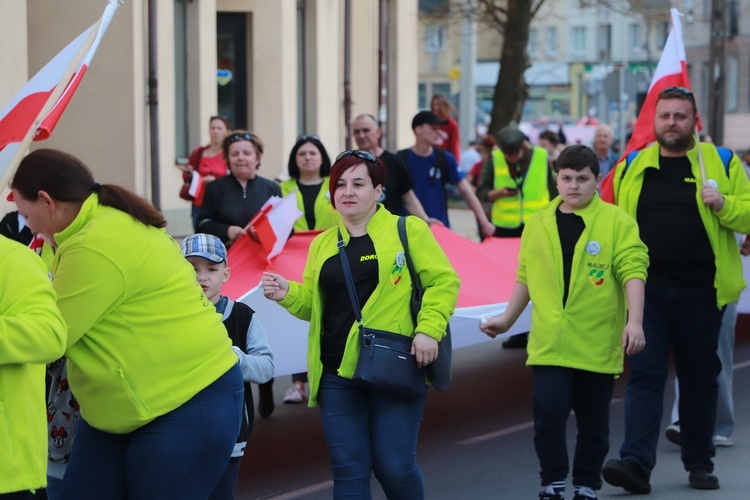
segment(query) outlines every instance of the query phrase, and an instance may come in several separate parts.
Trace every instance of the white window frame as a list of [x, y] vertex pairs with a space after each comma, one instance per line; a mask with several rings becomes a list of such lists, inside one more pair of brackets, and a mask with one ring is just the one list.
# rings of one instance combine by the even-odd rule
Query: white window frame
[[556, 57], [558, 53], [558, 34], [556, 26], [549, 26], [545, 28], [545, 54], [550, 57]]

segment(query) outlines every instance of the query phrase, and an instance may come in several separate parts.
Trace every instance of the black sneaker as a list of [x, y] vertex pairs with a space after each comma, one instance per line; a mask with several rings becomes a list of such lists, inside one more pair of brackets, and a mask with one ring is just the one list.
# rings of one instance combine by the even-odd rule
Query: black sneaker
[[605, 481], [611, 485], [623, 488], [630, 493], [643, 494], [651, 493], [651, 487], [647, 476], [635, 462], [628, 460], [612, 459], [606, 462], [602, 471], [602, 475]]
[[539, 493], [539, 499], [542, 500], [565, 500], [565, 496], [561, 494], [548, 492], [549, 491], [545, 490]]
[[707, 469], [699, 468], [690, 471], [689, 476], [689, 483], [691, 488], [705, 490], [715, 490], [720, 488], [719, 482], [717, 476]]

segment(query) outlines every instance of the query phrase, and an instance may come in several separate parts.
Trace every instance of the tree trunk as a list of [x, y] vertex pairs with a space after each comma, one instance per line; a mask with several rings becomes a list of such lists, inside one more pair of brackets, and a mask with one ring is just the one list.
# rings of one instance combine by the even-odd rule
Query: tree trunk
[[532, 0], [508, 0], [508, 12], [504, 38], [502, 43], [498, 81], [495, 87], [493, 98], [493, 105], [489, 133], [494, 135], [512, 120], [520, 121], [524, 103], [528, 93], [524, 77], [524, 72], [528, 64], [527, 55], [527, 47], [531, 17], [531, 8]]

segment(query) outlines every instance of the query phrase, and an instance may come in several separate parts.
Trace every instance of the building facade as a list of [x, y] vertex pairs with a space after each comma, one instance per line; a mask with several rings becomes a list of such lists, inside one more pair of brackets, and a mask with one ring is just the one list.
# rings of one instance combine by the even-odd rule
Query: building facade
[[[345, 148], [347, 131], [344, 105], [345, 57], [344, 42], [347, 5], [351, 7], [350, 79], [352, 117], [362, 112], [378, 115], [389, 124], [386, 148], [406, 147], [413, 139], [409, 124], [417, 106], [416, 50], [417, 0], [159, 0], [126, 0], [119, 8], [82, 83], [51, 138], [33, 146], [59, 148], [81, 157], [93, 170], [98, 181], [123, 185], [150, 199], [152, 195], [152, 172], [149, 109], [149, 39], [155, 44], [158, 130], [158, 174], [160, 207], [168, 219], [171, 234], [182, 235], [191, 232], [188, 203], [177, 198], [182, 176], [177, 166], [184, 162], [192, 148], [208, 142], [208, 122], [211, 115], [226, 114], [236, 128], [247, 128], [262, 137], [266, 145], [260, 175], [272, 178], [284, 174], [290, 150], [299, 134], [317, 134], [333, 155]], [[34, 73], [100, 16], [108, 0], [67, 0], [63, 2], [40, 2], [32, 0], [4, 0], [0, 5], [0, 40], [4, 48], [0, 53], [0, 103], [8, 102]], [[385, 70], [386, 106], [379, 109], [380, 50]], [[155, 4], [156, 29], [149, 31], [149, 2]]]

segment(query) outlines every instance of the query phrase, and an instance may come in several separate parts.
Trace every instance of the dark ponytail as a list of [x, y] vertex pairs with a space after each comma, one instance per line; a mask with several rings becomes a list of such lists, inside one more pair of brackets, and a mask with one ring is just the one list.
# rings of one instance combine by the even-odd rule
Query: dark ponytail
[[53, 149], [40, 149], [32, 152], [22, 160], [11, 182], [11, 187], [16, 190], [27, 200], [36, 201], [39, 191], [46, 191], [53, 200], [65, 202], [83, 203], [93, 192], [97, 192], [100, 204], [115, 208], [129, 214], [135, 219], [146, 225], [162, 228], [166, 227], [167, 223], [162, 214], [147, 201], [129, 190], [117, 185], [96, 183], [90, 170], [81, 160], [65, 152]]

